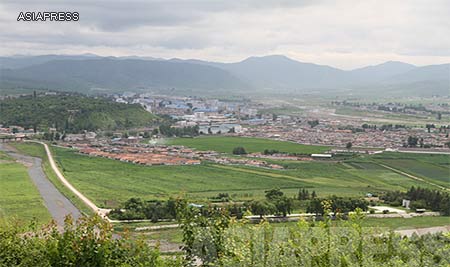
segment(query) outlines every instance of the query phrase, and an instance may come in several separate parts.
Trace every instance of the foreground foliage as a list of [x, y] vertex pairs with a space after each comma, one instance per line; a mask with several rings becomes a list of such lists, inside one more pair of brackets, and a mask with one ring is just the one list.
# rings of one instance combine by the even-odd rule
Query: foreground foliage
[[0, 221], [0, 266], [28, 266], [32, 267], [51, 266], [149, 266], [155, 267], [162, 266], [180, 266], [181, 262], [176, 256], [162, 258], [158, 249], [151, 248], [142, 240], [134, 240], [125, 235], [119, 238], [113, 235], [111, 225], [98, 217], [83, 218], [75, 224], [70, 217], [66, 219], [64, 233], [60, 232], [54, 224], [50, 224], [43, 228], [38, 228], [33, 223], [27, 227], [21, 227], [13, 222]]
[[[346, 227], [334, 227], [334, 222], [324, 215], [325, 221], [310, 223], [301, 221], [294, 227], [280, 227], [265, 222], [255, 225], [235, 221], [226, 211], [215, 209], [200, 213], [194, 208], [188, 208], [184, 205], [178, 205], [178, 219], [182, 224], [184, 247], [184, 255], [161, 255], [158, 248], [151, 248], [143, 240], [131, 238], [126, 232], [120, 237], [113, 234], [111, 225], [98, 217], [84, 218], [75, 224], [70, 218], [66, 218], [66, 225], [62, 234], [53, 223], [38, 229], [34, 223], [26, 227], [21, 227], [13, 222], [0, 221], [0, 266], [156, 266], [315, 266], [319, 267], [344, 266], [448, 266], [450, 262], [450, 235], [442, 234], [406, 237], [378, 229], [362, 227], [363, 216], [360, 210], [353, 214]], [[326, 213], [331, 209], [331, 203], [323, 203]]]
[[[205, 266], [315, 266], [319, 267], [344, 266], [450, 266], [450, 236], [441, 234], [405, 237], [381, 229], [361, 227], [364, 217], [360, 208], [356, 213], [351, 216], [351, 220], [343, 227], [333, 227], [333, 223], [328, 216], [324, 216], [325, 220], [321, 222], [315, 222], [314, 226], [304, 221], [300, 221], [296, 227], [287, 228], [277, 227], [266, 222], [256, 225], [249, 225], [241, 222], [237, 222], [223, 213], [212, 210], [210, 216], [201, 216], [193, 210], [185, 212], [181, 218], [184, 240], [185, 264], [191, 263], [196, 259], [200, 258]], [[323, 203], [326, 215], [331, 209], [331, 203]]]

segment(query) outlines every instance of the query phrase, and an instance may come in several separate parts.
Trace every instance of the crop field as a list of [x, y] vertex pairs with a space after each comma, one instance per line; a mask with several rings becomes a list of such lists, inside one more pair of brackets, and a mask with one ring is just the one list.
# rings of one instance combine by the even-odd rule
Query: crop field
[[305, 187], [315, 191], [321, 196], [334, 194], [352, 196], [360, 196], [370, 192], [385, 190], [405, 190], [414, 185], [421, 185], [419, 182], [386, 169], [358, 169], [342, 164], [322, 162], [304, 162], [295, 169], [279, 170], [272, 170], [250, 167], [213, 164], [209, 163], [193, 166], [141, 166], [108, 159], [89, 157], [68, 149], [53, 148], [55, 157], [61, 169], [69, 180], [80, 190], [100, 206], [113, 207], [115, 202], [122, 202], [132, 197], [140, 197], [144, 199], [160, 199], [185, 193], [190, 199], [204, 200], [221, 192], [228, 192], [233, 198], [242, 200], [256, 198], [263, 198], [265, 190], [279, 186], [288, 195], [297, 194], [298, 188]]
[[26, 167], [16, 162], [0, 151], [0, 218], [9, 218], [14, 217], [18, 219], [19, 221], [28, 222], [35, 218], [38, 222], [43, 223], [49, 222], [51, 218], [49, 213], [37, 189], [30, 179]]
[[167, 143], [174, 145], [181, 145], [198, 149], [199, 150], [212, 150], [225, 153], [232, 153], [233, 148], [240, 146], [245, 148], [246, 152], [262, 152], [266, 149], [273, 150], [277, 150], [281, 152], [307, 154], [318, 153], [322, 153], [330, 149], [329, 147], [323, 146], [317, 146], [305, 145], [288, 142], [266, 139], [261, 138], [239, 137], [207, 136], [202, 137], [192, 138], [180, 138], [170, 139]]
[[431, 181], [446, 187], [450, 187], [450, 155], [421, 154], [397, 153], [383, 153], [383, 154], [374, 156], [374, 160], [389, 166], [405, 172]]
[[[207, 201], [207, 198], [215, 196], [219, 193], [228, 193], [235, 201], [264, 198], [264, 191], [278, 186], [289, 196], [295, 196], [299, 188], [306, 187], [311, 193], [314, 189], [319, 196], [326, 196], [334, 194], [344, 196], [363, 196], [367, 193], [371, 193], [389, 190], [406, 190], [413, 186], [431, 187], [430, 185], [410, 178], [385, 168], [371, 161], [371, 157], [348, 160], [342, 163], [330, 162], [293, 162], [289, 169], [277, 170], [236, 165], [220, 165], [205, 162], [200, 165], [182, 166], [141, 166], [109, 159], [93, 157], [79, 154], [74, 150], [52, 147], [54, 156], [60, 168], [73, 185], [101, 207], [114, 207], [132, 197], [139, 197], [146, 200], [157, 199], [165, 199], [182, 195], [196, 202]], [[21, 144], [21, 149], [38, 154], [40, 147], [37, 145]], [[33, 149], [23, 149], [31, 145]]]

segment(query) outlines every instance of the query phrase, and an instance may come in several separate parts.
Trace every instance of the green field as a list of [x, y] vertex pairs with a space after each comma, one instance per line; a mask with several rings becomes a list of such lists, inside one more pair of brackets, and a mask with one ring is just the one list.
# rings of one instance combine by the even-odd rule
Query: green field
[[396, 153], [384, 153], [382, 154], [376, 155], [372, 158], [376, 161], [399, 170], [441, 185], [450, 189], [450, 155], [422, 154]]
[[[359, 165], [356, 169], [351, 164], [326, 162], [297, 162], [294, 168], [283, 170], [273, 170], [240, 166], [220, 165], [209, 163], [193, 166], [141, 166], [108, 159], [91, 157], [79, 154], [72, 150], [53, 147], [55, 158], [61, 169], [69, 180], [99, 206], [114, 207], [116, 203], [122, 202], [132, 197], [140, 197], [146, 199], [162, 199], [184, 193], [188, 198], [202, 201], [221, 192], [227, 192], [236, 200], [242, 200], [256, 198], [263, 198], [265, 190], [279, 186], [287, 195], [295, 195], [300, 187], [305, 187], [315, 191], [321, 196], [334, 194], [346, 196], [362, 196], [369, 192], [375, 192], [387, 190], [405, 190], [414, 185], [429, 186], [384, 168], [374, 168], [362, 169]], [[21, 144], [21, 148], [34, 145], [33, 149], [40, 149], [37, 145]]]
[[0, 153], [0, 218], [10, 218], [14, 217], [23, 222], [28, 222], [35, 218], [40, 223], [46, 223], [50, 221], [51, 217], [37, 189], [30, 179], [26, 167], [18, 163], [14, 162], [14, 160], [1, 152]]
[[177, 138], [168, 140], [168, 144], [175, 145], [181, 145], [198, 149], [199, 150], [212, 150], [225, 153], [232, 153], [233, 148], [240, 146], [244, 147], [247, 152], [262, 152], [266, 149], [273, 150], [277, 150], [281, 152], [306, 154], [321, 153], [328, 151], [330, 147], [305, 145], [288, 142], [260, 138], [240, 137], [207, 136], [201, 136], [203, 137], [191, 138]]
[[[432, 187], [431, 185], [410, 178], [385, 168], [375, 162], [381, 159], [371, 156], [367, 156], [336, 163], [316, 161], [310, 162], [287, 162], [288, 169], [278, 170], [232, 165], [220, 165], [206, 162], [196, 166], [141, 166], [109, 159], [85, 156], [78, 153], [74, 150], [52, 147], [54, 156], [60, 168], [72, 184], [100, 207], [114, 207], [132, 197], [140, 197], [144, 199], [164, 199], [182, 194], [189, 199], [200, 202], [205, 201], [209, 198], [223, 192], [229, 193], [234, 200], [243, 200], [263, 198], [265, 190], [277, 187], [281, 188], [288, 196], [293, 196], [297, 193], [299, 188], [304, 187], [310, 191], [315, 190], [319, 196], [326, 196], [334, 194], [344, 196], [363, 196], [367, 193], [373, 193], [389, 190], [406, 190], [413, 186]], [[32, 144], [15, 145], [21, 150], [36, 155], [43, 155], [43, 146]], [[64, 192], [64, 188], [57, 187]], [[55, 179], [49, 178], [55, 183]]]

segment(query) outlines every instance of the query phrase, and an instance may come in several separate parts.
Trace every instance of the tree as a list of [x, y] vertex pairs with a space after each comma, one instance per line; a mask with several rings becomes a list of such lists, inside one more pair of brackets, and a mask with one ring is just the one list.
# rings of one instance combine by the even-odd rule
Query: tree
[[262, 218], [262, 216], [271, 214], [275, 212], [276, 211], [276, 207], [273, 204], [266, 200], [258, 201], [252, 201], [250, 204], [250, 208], [253, 214], [258, 215]]
[[275, 189], [266, 190], [265, 192], [265, 196], [267, 200], [272, 201], [277, 199], [283, 196], [285, 194], [278, 188], [273, 188]]
[[298, 200], [306, 200], [311, 198], [309, 192], [304, 188], [300, 188], [302, 189], [299, 189], [297, 197]]
[[410, 147], [416, 147], [418, 142], [418, 138], [413, 136], [409, 136], [407, 141], [407, 145]]
[[435, 125], [433, 124], [426, 124], [426, 127], [428, 131], [428, 133], [430, 133], [432, 128], [435, 128]]
[[274, 201], [274, 204], [276, 208], [276, 212], [283, 215], [283, 217], [286, 217], [288, 213], [289, 214], [291, 213], [292, 201], [291, 199], [285, 196], [279, 198]]
[[311, 128], [313, 128], [319, 124], [319, 121], [317, 120], [314, 120], [306, 122], [309, 124]]
[[240, 147], [235, 147], [232, 152], [235, 155], [243, 155], [247, 154], [247, 153], [244, 147], [242, 147], [238, 146]]
[[352, 142], [348, 142], [346, 145], [347, 150], [350, 150], [352, 147]]

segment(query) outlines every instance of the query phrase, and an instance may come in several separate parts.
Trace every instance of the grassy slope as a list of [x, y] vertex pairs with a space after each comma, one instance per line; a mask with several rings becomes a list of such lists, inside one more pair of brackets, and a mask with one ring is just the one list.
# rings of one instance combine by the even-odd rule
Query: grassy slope
[[247, 152], [262, 152], [266, 149], [273, 149], [281, 151], [279, 152], [300, 153], [308, 154], [315, 153], [322, 153], [328, 150], [330, 148], [323, 146], [312, 146], [274, 140], [258, 138], [238, 137], [208, 136], [192, 138], [178, 138], [169, 140], [169, 144], [178, 145], [182, 145], [195, 148], [199, 150], [212, 150], [231, 154], [233, 149], [238, 146], [241, 146], [245, 148]]
[[30, 179], [26, 167], [20, 164], [15, 162], [10, 158], [1, 152], [0, 153], [0, 218], [7, 218], [16, 217], [22, 221], [27, 222], [34, 218], [40, 223], [46, 223], [50, 221], [51, 217], [37, 189]]

